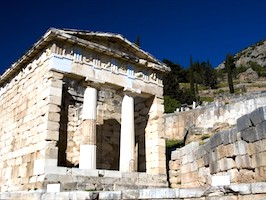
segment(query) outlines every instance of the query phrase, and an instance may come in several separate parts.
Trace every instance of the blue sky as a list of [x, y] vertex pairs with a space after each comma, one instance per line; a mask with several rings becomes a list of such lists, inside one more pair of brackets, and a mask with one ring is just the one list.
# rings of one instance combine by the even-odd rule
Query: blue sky
[[208, 59], [214, 67], [221, 63], [224, 59], [227, 53], [233, 54], [248, 46], [266, 38], [266, 12], [266, 0], [156, 0], [136, 0], [132, 1], [122, 0], [78, 0], [74, 1], [66, 0], [46, 0], [42, 1], [32, 0], [2, 0], [0, 5], [0, 25], [1, 29], [0, 36], [0, 74], [29, 49], [33, 43], [37, 41], [46, 31], [49, 27], [64, 28], [73, 28], [86, 30], [110, 32], [121, 34], [134, 43], [138, 34], [140, 37], [140, 46], [160, 60], [166, 58], [186, 68], [189, 64], [189, 58], [191, 54], [194, 60], [205, 61]]

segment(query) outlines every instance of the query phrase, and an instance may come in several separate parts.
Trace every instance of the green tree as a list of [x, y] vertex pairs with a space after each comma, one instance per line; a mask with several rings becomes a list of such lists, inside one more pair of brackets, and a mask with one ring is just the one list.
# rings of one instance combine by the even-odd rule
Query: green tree
[[164, 84], [164, 95], [167, 95], [175, 99], [178, 99], [181, 93], [179, 85], [179, 74], [181, 70], [182, 69], [180, 65], [174, 63], [168, 60], [163, 60], [163, 61], [167, 66], [171, 68], [171, 72], [170, 72], [165, 76], [163, 80]]
[[233, 77], [233, 70], [235, 67], [234, 61], [234, 57], [229, 54], [227, 54], [226, 57], [225, 66], [227, 74], [228, 82], [229, 90], [232, 95], [234, 92]]
[[172, 96], [165, 95], [164, 97], [165, 113], [173, 113], [176, 109], [177, 108], [181, 106], [181, 102], [177, 100], [176, 99], [171, 97]]
[[191, 94], [190, 90], [182, 89], [180, 87], [179, 83], [182, 82], [188, 82], [187, 78], [188, 72], [188, 71], [183, 69], [179, 64], [176, 64], [166, 59], [162, 61], [167, 65], [167, 66], [171, 68], [171, 72], [169, 72], [166, 76], [165, 75], [163, 80], [164, 86], [164, 95], [165, 103], [164, 101], [165, 108], [165, 112], [172, 112], [174, 111], [183, 104], [185, 103], [190, 104], [194, 101], [195, 97]]
[[192, 58], [192, 56], [190, 56], [190, 63], [189, 74], [190, 80], [189, 78], [190, 82], [190, 87], [191, 95], [192, 93], [195, 97], [195, 88], [194, 73], [194, 68]]
[[210, 87], [212, 89], [216, 89], [217, 87], [217, 74], [215, 69], [213, 69], [209, 61], [209, 59], [207, 62], [203, 62], [202, 61], [201, 66], [203, 69], [202, 74], [203, 72], [203, 85], [206, 86]]
[[137, 35], [135, 44], [139, 47], [140, 47], [140, 37], [141, 36]]

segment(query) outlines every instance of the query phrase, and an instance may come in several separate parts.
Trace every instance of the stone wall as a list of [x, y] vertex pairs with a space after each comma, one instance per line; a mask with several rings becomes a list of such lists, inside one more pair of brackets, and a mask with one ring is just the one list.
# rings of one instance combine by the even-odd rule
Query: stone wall
[[186, 133], [194, 127], [200, 128], [207, 129], [213, 128], [215, 124], [226, 123], [230, 126], [236, 125], [236, 119], [266, 104], [266, 93], [262, 92], [260, 93], [254, 93], [247, 96], [241, 96], [232, 100], [228, 101], [223, 100], [219, 100], [209, 105], [203, 107], [199, 107], [195, 109], [187, 111], [174, 113], [170, 114], [165, 114], [165, 138], [170, 139], [176, 139], [183, 140]]
[[62, 80], [61, 82], [62, 75], [54, 72], [48, 72], [48, 67], [47, 52], [44, 52], [25, 66], [19, 71], [14, 74], [12, 79], [1, 82], [0, 97], [0, 108], [1, 112], [0, 119], [0, 147], [1, 151], [0, 158], [0, 185], [1, 191], [12, 191], [33, 190], [42, 187], [41, 178], [37, 172], [43, 170], [37, 166], [37, 162], [45, 162], [45, 158], [49, 158], [52, 163], [57, 156], [56, 140], [58, 139], [58, 134], [54, 131], [57, 127], [54, 122], [59, 120], [59, 113], [60, 109], [58, 106], [61, 102], [60, 93], [56, 93], [61, 90]]
[[229, 130], [220, 132], [207, 139], [203, 143], [193, 142], [183, 147], [172, 152], [171, 159], [169, 165], [170, 169], [169, 174], [171, 187], [193, 187], [213, 184], [213, 176], [230, 176], [230, 183], [243, 183], [260, 182], [266, 180], [266, 164], [265, 160], [266, 152], [266, 107], [261, 107], [248, 114], [247, 114], [237, 119], [237, 126]]

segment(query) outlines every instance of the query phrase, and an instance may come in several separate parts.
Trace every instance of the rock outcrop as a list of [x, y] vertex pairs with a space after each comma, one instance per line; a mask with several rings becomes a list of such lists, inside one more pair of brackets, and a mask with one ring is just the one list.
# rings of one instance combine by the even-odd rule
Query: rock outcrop
[[[255, 44], [246, 48], [238, 53], [234, 55], [236, 67], [244, 66], [247, 67], [249, 67], [253, 64], [251, 63], [255, 63], [261, 66], [266, 66], [266, 40], [261, 40], [263, 41], [258, 42]], [[217, 69], [223, 69], [225, 66], [225, 60], [224, 62], [219, 65], [218, 65]]]
[[258, 80], [259, 77], [257, 72], [252, 69], [253, 68], [248, 68], [246, 71], [239, 74], [238, 74], [237, 78], [238, 78], [240, 82], [246, 82], [246, 81], [250, 82]]

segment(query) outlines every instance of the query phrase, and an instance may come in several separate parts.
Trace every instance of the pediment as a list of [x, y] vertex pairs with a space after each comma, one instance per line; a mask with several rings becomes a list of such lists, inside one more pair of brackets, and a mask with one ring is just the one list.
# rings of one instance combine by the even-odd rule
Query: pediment
[[163, 63], [158, 60], [150, 54], [146, 52], [133, 43], [127, 40], [126, 38], [119, 34], [99, 32], [86, 31], [69, 29], [53, 29], [55, 33], [66, 37], [70, 37], [74, 40], [79, 40], [79, 42], [83, 41], [83, 42], [88, 44], [88, 48], [93, 46], [94, 49], [98, 49], [107, 53], [115, 53], [125, 58], [130, 59], [143, 64], [147, 66], [155, 69], [160, 71], [167, 72], [171, 70]]

